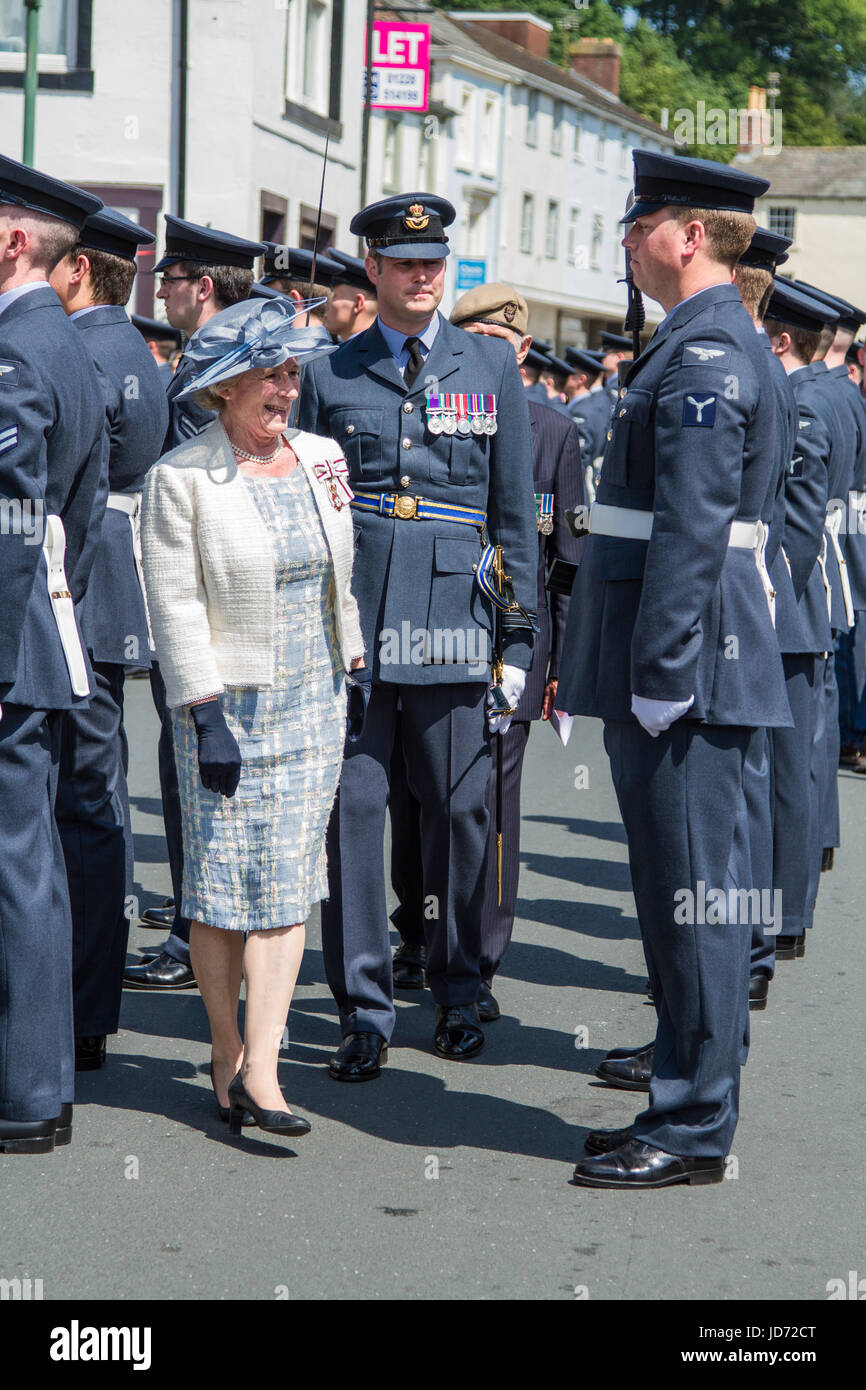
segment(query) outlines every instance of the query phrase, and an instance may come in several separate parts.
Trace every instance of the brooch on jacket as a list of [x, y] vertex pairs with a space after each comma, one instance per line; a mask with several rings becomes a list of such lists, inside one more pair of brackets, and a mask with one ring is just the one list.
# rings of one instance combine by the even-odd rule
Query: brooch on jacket
[[326, 483], [331, 504], [338, 512], [348, 502], [352, 501], [354, 495], [348, 484], [348, 467], [344, 458], [322, 461], [315, 464], [315, 471], [317, 478]]

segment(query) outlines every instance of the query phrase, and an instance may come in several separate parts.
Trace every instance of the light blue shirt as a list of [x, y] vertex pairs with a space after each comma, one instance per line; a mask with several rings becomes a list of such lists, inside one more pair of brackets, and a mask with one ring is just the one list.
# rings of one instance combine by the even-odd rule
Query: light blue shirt
[[70, 320], [74, 320], [95, 310], [106, 306], [99, 304], [94, 304], [75, 311], [69, 316]]
[[0, 294], [0, 315], [17, 299], [29, 292], [37, 289], [47, 287], [48, 281], [34, 281], [15, 287]]
[[386, 344], [395, 360], [401, 375], [405, 375], [405, 370], [409, 360], [409, 353], [405, 346], [408, 337], [416, 336], [420, 339], [422, 354], [426, 360], [438, 332], [439, 324], [439, 316], [437, 312], [423, 331], [413, 335], [407, 335], [401, 331], [395, 330], [383, 322], [380, 315], [377, 320], [378, 325]]

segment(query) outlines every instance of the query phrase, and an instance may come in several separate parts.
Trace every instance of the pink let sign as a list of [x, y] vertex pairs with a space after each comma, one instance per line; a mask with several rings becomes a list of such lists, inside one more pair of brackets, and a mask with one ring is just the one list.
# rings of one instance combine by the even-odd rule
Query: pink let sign
[[372, 43], [372, 74], [370, 104], [373, 108], [421, 112], [426, 111], [428, 100], [430, 56], [430, 29], [428, 25], [383, 21], [375, 21]]

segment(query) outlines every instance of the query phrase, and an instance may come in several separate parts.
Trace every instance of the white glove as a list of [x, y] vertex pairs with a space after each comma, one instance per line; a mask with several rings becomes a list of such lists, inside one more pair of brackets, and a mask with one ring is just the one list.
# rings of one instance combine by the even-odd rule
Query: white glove
[[678, 719], [687, 712], [694, 702], [694, 694], [685, 701], [669, 701], [646, 698], [631, 694], [631, 710], [645, 731], [652, 737], [658, 737], [659, 733], [665, 731]]
[[[500, 689], [512, 708], [516, 709], [524, 689], [526, 678], [526, 671], [509, 665], [504, 665]], [[488, 725], [491, 733], [505, 734], [510, 726], [513, 716], [490, 712], [494, 707], [493, 692], [494, 686], [492, 682], [487, 693]]]

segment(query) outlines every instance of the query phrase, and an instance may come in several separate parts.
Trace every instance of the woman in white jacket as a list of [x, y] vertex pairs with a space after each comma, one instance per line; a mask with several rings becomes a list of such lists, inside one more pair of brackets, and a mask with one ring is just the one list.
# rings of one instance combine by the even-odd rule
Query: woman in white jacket
[[[173, 720], [184, 838], [183, 913], [192, 920], [190, 954], [212, 1033], [211, 1079], [221, 1114], [237, 1135], [243, 1120], [275, 1133], [302, 1135], [310, 1124], [288, 1109], [277, 1078], [278, 1053], [303, 952], [306, 917], [327, 890], [325, 833], [339, 778], [346, 725], [346, 673], [351, 669], [350, 709], [360, 707], [369, 684], [356, 603], [350, 590], [353, 538], [346, 465], [336, 442], [288, 429], [289, 412], [298, 392], [298, 363], [334, 348], [321, 328], [298, 329], [295, 306], [279, 300], [249, 300], [215, 315], [192, 339], [186, 350], [203, 368], [187, 390], [220, 413], [205, 431], [163, 457], [147, 476], [142, 509], [143, 564], [154, 637]], [[245, 1038], [237, 1030], [241, 976], [246, 982]]]

